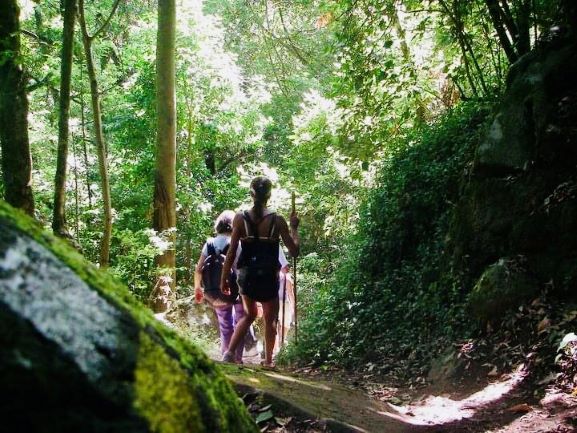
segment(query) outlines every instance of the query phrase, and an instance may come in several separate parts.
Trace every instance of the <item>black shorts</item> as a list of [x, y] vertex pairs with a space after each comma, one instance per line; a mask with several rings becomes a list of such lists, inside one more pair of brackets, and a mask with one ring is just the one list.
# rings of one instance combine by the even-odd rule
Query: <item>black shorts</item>
[[278, 270], [264, 272], [260, 274], [256, 274], [253, 270], [252, 272], [245, 268], [239, 268], [237, 275], [237, 282], [240, 290], [240, 294], [246, 296], [251, 299], [258, 302], [265, 302], [273, 300], [278, 297], [279, 279], [278, 274]]

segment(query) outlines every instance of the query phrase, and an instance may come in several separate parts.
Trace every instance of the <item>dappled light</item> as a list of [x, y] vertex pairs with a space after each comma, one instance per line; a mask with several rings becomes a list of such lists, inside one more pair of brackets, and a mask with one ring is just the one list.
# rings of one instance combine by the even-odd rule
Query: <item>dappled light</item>
[[451, 423], [476, 416], [489, 405], [497, 402], [522, 384], [527, 372], [522, 370], [510, 375], [508, 379], [489, 384], [483, 389], [461, 400], [455, 400], [448, 397], [438, 396], [429, 396], [418, 402], [405, 406], [397, 406], [389, 404], [390, 411], [377, 413], [384, 416], [389, 417], [413, 425], [441, 425]]
[[[577, 420], [577, 0], [2, 0], [0, 18], [0, 382], [9, 388], [7, 405], [0, 405], [0, 431], [98, 431], [258, 433], [327, 433], [337, 431], [379, 433], [570, 433]], [[33, 266], [34, 254], [46, 259]], [[74, 298], [81, 288], [85, 301]]]
[[283, 381], [297, 383], [306, 386], [329, 392], [331, 391], [331, 387], [324, 384], [315, 383], [315, 382], [301, 380], [297, 378], [285, 375], [274, 373], [269, 372], [264, 375]]

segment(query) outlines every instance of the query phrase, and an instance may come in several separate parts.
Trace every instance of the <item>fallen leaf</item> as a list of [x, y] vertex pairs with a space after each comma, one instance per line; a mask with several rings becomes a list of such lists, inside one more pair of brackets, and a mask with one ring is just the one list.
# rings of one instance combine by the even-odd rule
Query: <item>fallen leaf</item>
[[551, 321], [548, 319], [550, 318], [544, 317], [539, 323], [537, 327], [538, 334], [544, 331], [551, 326]]
[[272, 405], [273, 404], [268, 404], [270, 405], [267, 405], [259, 409], [259, 412], [264, 412], [270, 409], [271, 409]]
[[521, 404], [519, 404], [511, 407], [507, 409], [508, 412], [517, 413], [527, 413], [533, 411], [532, 407], [525, 403]]
[[273, 418], [274, 416], [272, 411], [270, 410], [265, 411], [267, 412], [263, 412], [258, 415], [255, 421], [258, 424], [269, 420]]
[[495, 377], [499, 375], [496, 365], [487, 375], [490, 377]]
[[275, 420], [278, 425], [282, 427], [284, 427], [289, 424], [292, 420], [294, 418], [290, 417], [285, 418], [277, 417], [276, 416]]

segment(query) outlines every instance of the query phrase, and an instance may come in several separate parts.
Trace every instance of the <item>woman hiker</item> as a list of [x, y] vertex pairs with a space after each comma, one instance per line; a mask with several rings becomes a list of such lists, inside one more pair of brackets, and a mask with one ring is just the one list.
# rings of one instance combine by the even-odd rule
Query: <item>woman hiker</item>
[[284, 218], [266, 207], [272, 188], [272, 183], [268, 178], [260, 176], [253, 179], [250, 185], [250, 190], [253, 206], [250, 210], [239, 213], [234, 217], [232, 236], [223, 269], [221, 281], [221, 291], [227, 295], [231, 293], [227, 276], [234, 263], [239, 242], [242, 248], [237, 265], [238, 272], [237, 279], [245, 312], [236, 327], [227, 350], [222, 357], [224, 362], [234, 362], [234, 354], [257, 315], [257, 302], [262, 303], [265, 332], [265, 359], [262, 366], [274, 367], [272, 356], [276, 333], [276, 323], [279, 307], [278, 289], [279, 285], [279, 241], [281, 237], [292, 257], [298, 256], [300, 239], [297, 231], [299, 220], [294, 210], [290, 217], [290, 230]]
[[[235, 284], [236, 274], [229, 269], [226, 274], [221, 272], [223, 258], [230, 246], [233, 220], [236, 214], [231, 210], [226, 210], [221, 213], [215, 221], [214, 228], [216, 236], [208, 240], [204, 245], [194, 273], [195, 300], [198, 304], [205, 298], [215, 311], [218, 320], [221, 348], [221, 354], [225, 353], [228, 349], [233, 332], [239, 321], [244, 315], [244, 308], [236, 290], [228, 296], [224, 296], [220, 289], [221, 275], [228, 275], [227, 281], [233, 280], [231, 284]], [[235, 348], [233, 359], [235, 363], [242, 364], [244, 341]]]

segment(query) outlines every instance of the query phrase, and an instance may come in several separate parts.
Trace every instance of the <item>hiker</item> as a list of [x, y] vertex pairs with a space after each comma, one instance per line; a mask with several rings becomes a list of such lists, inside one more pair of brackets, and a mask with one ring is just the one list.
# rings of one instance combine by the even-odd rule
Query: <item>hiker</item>
[[236, 327], [227, 352], [223, 356], [224, 362], [233, 362], [235, 351], [244, 338], [246, 332], [257, 316], [257, 302], [262, 303], [265, 332], [265, 359], [262, 366], [274, 367], [272, 359], [276, 331], [275, 327], [279, 308], [278, 290], [280, 265], [278, 260], [279, 250], [279, 239], [281, 238], [293, 257], [298, 256], [300, 239], [297, 231], [299, 220], [294, 210], [290, 217], [290, 230], [284, 218], [266, 207], [272, 188], [272, 183], [268, 178], [260, 176], [253, 179], [250, 185], [250, 190], [253, 206], [250, 210], [237, 213], [234, 219], [231, 240], [224, 265], [221, 281], [221, 289], [224, 294], [230, 294], [231, 290], [229, 280], [225, 276], [231, 269], [235, 260], [237, 250], [240, 242], [242, 249], [237, 261], [238, 283], [245, 312]]
[[[207, 240], [202, 249], [200, 257], [196, 266], [194, 277], [195, 291], [195, 302], [200, 303], [204, 298], [211, 305], [215, 312], [218, 320], [221, 348], [221, 355], [227, 352], [233, 333], [241, 318], [245, 315], [243, 306], [236, 287], [236, 273], [229, 267], [226, 274], [222, 273], [224, 258], [229, 248], [232, 231], [232, 225], [235, 214], [233, 210], [226, 210], [219, 215], [214, 224], [216, 236]], [[244, 347], [244, 341], [235, 348], [233, 359], [235, 363], [242, 364], [242, 359]], [[231, 293], [224, 295], [220, 289], [221, 275], [228, 275], [226, 279], [232, 288]]]
[[[280, 332], [279, 323], [283, 304], [282, 303], [283, 295], [284, 273], [282, 273], [289, 270], [289, 263], [282, 248], [279, 247], [279, 258], [278, 256], [280, 270], [279, 275], [279, 316], [276, 320], [277, 336], [277, 340], [273, 354], [279, 353]], [[256, 320], [263, 318], [263, 308], [261, 303], [257, 301], [257, 316]], [[265, 358], [264, 343], [260, 346], [264, 349], [259, 352], [263, 360]], [[241, 245], [239, 244], [236, 256], [238, 258], [242, 249]], [[247, 349], [248, 334], [245, 343], [245, 352]], [[249, 329], [249, 335], [253, 330], [253, 324]]]
[[279, 276], [279, 309], [276, 340], [275, 349], [273, 353], [278, 353], [286, 340], [291, 326], [294, 315], [294, 309], [295, 301], [293, 280], [288, 264], [282, 267]]

